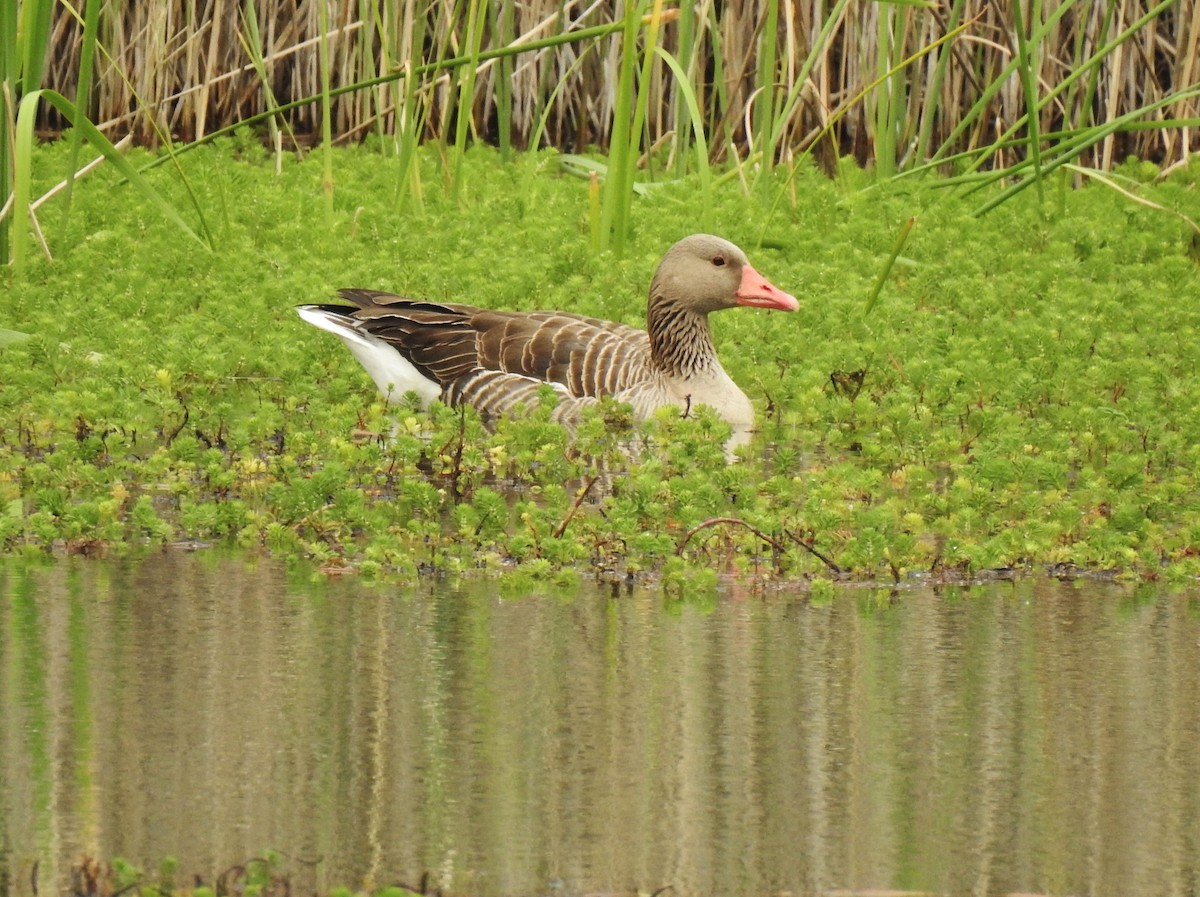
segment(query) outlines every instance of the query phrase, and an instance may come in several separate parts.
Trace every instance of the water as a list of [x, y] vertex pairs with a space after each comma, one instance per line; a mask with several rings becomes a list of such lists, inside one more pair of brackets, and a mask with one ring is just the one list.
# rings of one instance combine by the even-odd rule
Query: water
[[71, 561], [40, 568], [0, 565], [0, 896], [60, 893], [83, 857], [126, 858], [153, 875], [163, 857], [177, 857], [176, 884], [231, 882], [235, 865], [277, 850], [276, 871], [297, 894], [421, 881], [460, 895], [566, 895], [672, 888], [671, 895], [800, 895], [892, 890], [963, 894], [1165, 895], [1200, 892], [1200, 593], [1039, 580], [949, 591], [848, 591], [821, 607], [792, 592], [736, 589], [679, 603], [648, 589], [615, 599], [600, 591], [503, 597], [491, 584], [372, 587], [351, 579], [312, 583], [266, 561], [253, 566], [212, 555], [167, 554], [138, 562]]

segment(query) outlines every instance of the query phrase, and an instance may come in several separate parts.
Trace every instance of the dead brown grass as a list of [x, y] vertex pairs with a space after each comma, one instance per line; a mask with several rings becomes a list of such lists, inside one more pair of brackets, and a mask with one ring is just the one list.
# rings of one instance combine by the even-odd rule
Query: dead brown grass
[[[928, 7], [851, 2], [820, 52], [779, 145], [781, 159], [815, 144], [827, 122], [837, 117], [831, 139], [819, 144], [825, 157], [846, 153], [867, 164], [883, 146], [900, 166], [921, 160], [943, 144], [992, 83], [999, 88], [946, 150], [960, 151], [990, 143], [1027, 110], [1021, 79], [1001, 74], [1016, 52], [1012, 1], [959, 0]], [[185, 142], [279, 104], [319, 94], [319, 8], [316, 0], [278, 0], [256, 3], [260, 52], [269, 80], [265, 86], [255, 71], [252, 34], [238, 0], [167, 0], [163, 2], [105, 4], [92, 116], [115, 137], [128, 133], [147, 145], [169, 136]], [[774, 72], [759, 72], [768, 0], [699, 0], [687, 7], [693, 38], [682, 48], [683, 14], [665, 28], [665, 47], [686, 62], [716, 158], [752, 153], [754, 105], [781, 99], [790, 91], [833, 2], [780, 0]], [[1041, 111], [1042, 133], [1103, 123], [1200, 81], [1200, 0], [1178, 0]], [[554, 91], [544, 141], [567, 150], [605, 146], [612, 126], [620, 36], [589, 45], [575, 44], [521, 54], [511, 62], [511, 140], [525, 147]], [[444, 0], [330, 0], [329, 40], [334, 88], [464, 51], [468, 5]], [[1144, 0], [1067, 3], [1043, 0], [1041, 20], [1060, 16], [1037, 47], [1035, 78], [1044, 96], [1103, 45], [1154, 5]], [[614, 20], [619, 13], [614, 0], [501, 0], [490, 4], [483, 47], [502, 46]], [[1193, 97], [1155, 113], [1178, 125], [1117, 133], [1082, 160], [1105, 168], [1130, 153], [1169, 164], [1191, 152], [1200, 108]], [[333, 102], [333, 131], [344, 140], [397, 132], [404, 100], [403, 86], [396, 83], [342, 95]], [[427, 140], [453, 134], [456, 85], [444, 74], [420, 83], [412, 110]], [[67, 5], [57, 9], [46, 85], [73, 95], [81, 27]], [[498, 140], [501, 64], [493, 61], [478, 68], [471, 122], [477, 139]], [[650, 147], [673, 134], [680, 111], [670, 72], [656, 64], [644, 146]], [[865, 91], [883, 71], [944, 36], [956, 21], [972, 23], [958, 38], [923, 56], [883, 86]], [[301, 137], [319, 132], [319, 107], [313, 104], [288, 113], [289, 126]], [[880, 142], [880, 103], [897, 105], [891, 140]], [[62, 125], [48, 113], [43, 125], [51, 131]]]

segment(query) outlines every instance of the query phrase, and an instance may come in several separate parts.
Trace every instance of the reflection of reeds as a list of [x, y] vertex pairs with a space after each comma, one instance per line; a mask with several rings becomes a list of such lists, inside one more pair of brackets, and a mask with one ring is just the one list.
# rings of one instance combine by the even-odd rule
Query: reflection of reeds
[[[882, 171], [987, 144], [1037, 106], [1036, 134], [1101, 125], [1200, 81], [1200, 1], [1117, 0], [1026, 4], [961, 0], [932, 4], [810, 2], [725, 4], [696, 0], [665, 21], [658, 41], [689, 76], [713, 159], [744, 158], [766, 144], [782, 160], [820, 139], [826, 121], [837, 122], [822, 150], [879, 162]], [[611, 0], [502, 0], [489, 4], [440, 0], [296, 0], [271, 4], [234, 0], [160, 2], [103, 5], [92, 119], [151, 143], [159, 129], [186, 140], [288, 101], [321, 95], [321, 31], [325, 19], [333, 90], [399, 69], [620, 20], [625, 9]], [[330, 110], [333, 133], [352, 139], [369, 132], [442, 138], [460, 147], [468, 133], [507, 146], [524, 147], [544, 117], [542, 139], [565, 150], [602, 146], [633, 123], [616, 119], [631, 101], [617, 90], [625, 59], [622, 33], [602, 37], [595, 53], [586, 42], [570, 43], [428, 76], [419, 84], [394, 83], [333, 96]], [[683, 88], [661, 57], [651, 54], [634, 90], [649, 103], [640, 134], [630, 135], [645, 148], [658, 144], [671, 150], [671, 163], [689, 164], [692, 130]], [[1123, 131], [1090, 149], [1084, 163], [1108, 163], [1130, 153], [1173, 161], [1189, 149], [1186, 126]], [[55, 5], [45, 84], [71, 96], [78, 80], [82, 29], [66, 4]], [[301, 137], [320, 134], [320, 103], [292, 110], [287, 123]], [[1195, 126], [1200, 108], [1194, 96], [1161, 108], [1151, 117]], [[1098, 60], [1097, 49], [1143, 17], [1143, 26]], [[958, 38], [922, 56], [922, 50], [962, 22], [970, 25]], [[1083, 66], [1087, 72], [1051, 102], [1037, 102]], [[48, 108], [41, 125], [53, 129], [63, 122]], [[912, 56], [913, 64], [879, 78]]]

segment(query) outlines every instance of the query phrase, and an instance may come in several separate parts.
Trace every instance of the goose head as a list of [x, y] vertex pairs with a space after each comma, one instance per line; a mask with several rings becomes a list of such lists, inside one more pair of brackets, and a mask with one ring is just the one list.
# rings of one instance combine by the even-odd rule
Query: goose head
[[659, 302], [703, 315], [722, 309], [743, 306], [789, 311], [798, 310], [798, 300], [775, 286], [752, 267], [743, 251], [730, 241], [709, 234], [697, 234], [682, 239], [671, 247], [662, 259], [651, 283], [650, 300], [652, 305]]

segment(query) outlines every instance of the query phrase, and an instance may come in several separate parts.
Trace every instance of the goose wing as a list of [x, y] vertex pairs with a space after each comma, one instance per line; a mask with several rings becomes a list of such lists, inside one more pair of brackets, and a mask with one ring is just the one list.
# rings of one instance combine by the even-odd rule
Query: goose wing
[[[475, 404], [464, 377], [493, 395], [504, 391], [504, 384], [521, 393], [543, 382], [553, 385], [566, 396], [577, 398], [600, 397], [630, 388], [650, 376], [648, 334], [628, 325], [560, 312], [499, 312], [453, 303], [433, 303], [367, 290], [340, 290], [341, 297], [357, 306], [352, 316], [363, 330], [395, 346], [421, 373], [440, 383], [450, 397]], [[514, 380], [495, 375], [513, 375]]]

